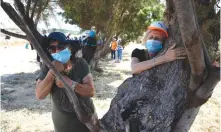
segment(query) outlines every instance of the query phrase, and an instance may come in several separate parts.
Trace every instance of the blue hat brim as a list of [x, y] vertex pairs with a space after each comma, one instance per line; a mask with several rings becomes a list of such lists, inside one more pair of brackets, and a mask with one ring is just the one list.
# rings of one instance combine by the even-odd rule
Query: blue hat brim
[[80, 50], [81, 49], [80, 42], [77, 40], [65, 40], [65, 42], [63, 43], [67, 44], [73, 48], [77, 50]]
[[69, 44], [80, 44], [78, 40], [65, 40], [64, 43]]

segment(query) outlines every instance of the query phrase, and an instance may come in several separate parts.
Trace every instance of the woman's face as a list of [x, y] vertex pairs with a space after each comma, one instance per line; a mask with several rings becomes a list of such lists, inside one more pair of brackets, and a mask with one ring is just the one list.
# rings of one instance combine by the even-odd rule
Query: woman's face
[[147, 36], [146, 36], [144, 41], [146, 42], [148, 40], [157, 40], [163, 43], [163, 41], [164, 41], [166, 36], [165, 35], [163, 32], [155, 30], [150, 30], [147, 34]]
[[50, 44], [49, 48], [48, 48], [50, 53], [52, 54], [55, 53], [60, 52], [60, 51], [65, 49], [66, 47], [66, 45], [61, 43], [58, 42], [60, 41], [52, 41]]

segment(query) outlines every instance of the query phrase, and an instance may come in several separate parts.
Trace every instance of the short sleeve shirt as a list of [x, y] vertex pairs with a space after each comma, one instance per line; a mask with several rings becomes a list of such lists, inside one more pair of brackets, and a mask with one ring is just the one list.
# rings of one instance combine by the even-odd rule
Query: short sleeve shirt
[[[52, 101], [54, 105], [59, 111], [68, 112], [74, 112], [74, 111], [70, 102], [66, 94], [65, 89], [57, 87], [55, 83], [54, 83], [52, 87], [51, 93], [52, 99]], [[73, 67], [69, 73], [67, 75], [70, 79], [76, 82], [81, 83], [82, 83], [84, 77], [89, 74], [89, 68], [87, 62], [82, 58], [78, 58], [73, 65]], [[47, 72], [43, 72], [42, 70], [37, 78], [38, 79], [43, 80], [47, 74]]]
[[113, 41], [111, 44], [111, 50], [116, 50], [117, 48], [117, 44], [118, 46], [117, 41]]
[[144, 61], [149, 60], [149, 58], [147, 54], [146, 55], [146, 50], [144, 49], [137, 49], [137, 48], [133, 50], [131, 57], [135, 57], [139, 59], [140, 62]]

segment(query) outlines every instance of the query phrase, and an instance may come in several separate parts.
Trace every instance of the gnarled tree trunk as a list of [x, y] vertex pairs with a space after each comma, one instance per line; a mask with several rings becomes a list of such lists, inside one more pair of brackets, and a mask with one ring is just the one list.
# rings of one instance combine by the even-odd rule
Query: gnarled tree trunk
[[149, 131], [154, 132], [168, 132], [172, 130], [174, 126], [176, 121], [180, 118], [185, 109], [185, 103], [187, 95], [189, 71], [188, 70], [188, 65], [186, 65], [184, 61], [181, 60], [170, 63], [165, 64], [144, 72], [126, 80], [119, 88], [116, 97], [112, 100], [110, 109], [104, 116], [101, 121], [102, 126], [104, 131], [111, 132], [117, 131], [122, 132], [128, 131], [129, 132], [145, 132]]

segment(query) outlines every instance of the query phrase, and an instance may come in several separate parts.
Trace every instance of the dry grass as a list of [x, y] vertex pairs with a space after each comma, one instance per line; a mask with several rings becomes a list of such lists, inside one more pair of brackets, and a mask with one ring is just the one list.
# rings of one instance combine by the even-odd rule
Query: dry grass
[[[35, 98], [35, 79], [39, 69], [38, 64], [36, 61], [36, 55], [35, 51], [28, 50], [24, 49], [23, 43], [19, 46], [14, 46], [10, 48], [5, 49], [2, 47], [0, 47], [0, 51], [1, 55], [0, 57], [1, 63], [0, 67], [1, 71], [1, 93], [2, 91], [1, 100], [1, 132], [48, 132], [53, 131], [53, 124], [51, 118], [51, 114], [50, 97], [40, 101]], [[111, 100], [117, 92], [117, 87], [127, 78], [131, 76], [130, 69], [130, 54], [133, 48], [138, 46], [136, 45], [129, 45], [124, 51], [124, 61], [121, 63], [116, 63], [107, 59], [101, 62], [101, 65], [105, 72], [101, 74], [99, 73], [93, 72], [95, 82], [96, 90], [96, 95], [93, 99], [99, 118], [103, 116], [109, 108]], [[220, 97], [220, 83], [216, 88], [214, 93], [210, 100], [206, 104], [201, 107], [199, 112], [190, 130], [192, 132], [220, 132], [220, 103], [219, 105]]]

